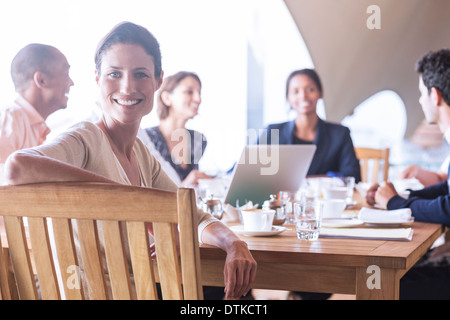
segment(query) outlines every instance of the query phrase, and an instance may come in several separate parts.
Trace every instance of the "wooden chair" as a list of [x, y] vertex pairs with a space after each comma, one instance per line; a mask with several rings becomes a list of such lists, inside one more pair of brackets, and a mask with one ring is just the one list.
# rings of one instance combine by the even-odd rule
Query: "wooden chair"
[[389, 154], [390, 150], [389, 148], [383, 149], [379, 149], [365, 148], [355, 147], [356, 157], [360, 160], [361, 170], [361, 178], [362, 182], [369, 182], [369, 162], [372, 162], [372, 178], [371, 182], [373, 183], [378, 182], [379, 175], [381, 166], [381, 160], [383, 163], [383, 181], [388, 181], [389, 161]]
[[8, 281], [8, 265], [6, 259], [7, 255], [4, 252], [4, 248], [3, 250], [1, 235], [0, 238], [0, 300], [10, 300], [11, 298], [11, 293]]
[[[194, 190], [181, 188], [177, 193], [153, 189], [119, 185], [92, 183], [46, 183], [29, 185], [0, 187], [0, 216], [4, 216], [9, 252], [20, 299], [39, 299], [35, 278], [36, 273], [42, 299], [61, 299], [63, 290], [66, 299], [134, 299], [158, 299], [155, 281], [160, 281], [163, 299], [203, 299], [201, 281], [199, 249], [197, 231], [197, 219]], [[157, 255], [157, 263], [152, 262], [148, 226], [152, 221]], [[78, 248], [84, 273], [80, 282], [79, 263], [77, 254]], [[177, 251], [176, 228], [179, 224], [179, 257]], [[58, 283], [56, 271], [59, 267], [63, 289]], [[57, 255], [57, 260], [50, 246], [53, 237]], [[28, 225], [24, 225], [23, 217], [27, 217]], [[2, 298], [4, 279], [0, 278], [2, 285]]]

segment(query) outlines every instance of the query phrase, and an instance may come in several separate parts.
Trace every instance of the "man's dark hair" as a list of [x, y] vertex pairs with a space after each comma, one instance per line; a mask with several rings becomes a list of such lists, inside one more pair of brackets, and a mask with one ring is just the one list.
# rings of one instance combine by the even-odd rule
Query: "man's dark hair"
[[11, 66], [11, 75], [16, 91], [18, 92], [26, 88], [28, 84], [33, 78], [34, 74], [39, 71], [53, 76], [52, 69], [54, 62], [55, 55], [57, 48], [43, 44], [33, 43], [26, 46], [19, 51], [13, 59]]
[[421, 73], [423, 82], [427, 88], [429, 93], [433, 87], [440, 91], [445, 102], [450, 106], [450, 49], [442, 49], [435, 52], [429, 52], [419, 60], [416, 64], [416, 71]]

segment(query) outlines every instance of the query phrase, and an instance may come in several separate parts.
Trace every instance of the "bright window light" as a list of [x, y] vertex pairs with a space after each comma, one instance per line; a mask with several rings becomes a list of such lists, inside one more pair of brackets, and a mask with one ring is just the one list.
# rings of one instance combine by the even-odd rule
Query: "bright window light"
[[391, 147], [403, 140], [406, 129], [406, 123], [407, 119], [405, 107], [403, 101], [398, 94], [390, 90], [386, 90], [377, 93], [367, 99], [354, 109], [353, 114], [344, 118], [342, 124], [349, 127], [354, 145], [360, 147], [382, 148]]

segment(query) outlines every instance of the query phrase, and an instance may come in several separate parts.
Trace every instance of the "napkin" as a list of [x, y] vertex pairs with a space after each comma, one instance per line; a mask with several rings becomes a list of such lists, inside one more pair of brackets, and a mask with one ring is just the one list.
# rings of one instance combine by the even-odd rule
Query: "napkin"
[[363, 239], [388, 240], [411, 241], [412, 239], [414, 232], [412, 228], [398, 228], [394, 229], [390, 228], [388, 229], [372, 228], [374, 229], [366, 228], [321, 228], [320, 233], [320, 237], [327, 238], [344, 238]]
[[412, 216], [410, 208], [399, 209], [395, 210], [389, 210], [371, 209], [364, 206], [360, 211], [358, 217], [360, 221], [367, 222], [393, 223], [399, 223], [406, 222], [410, 221]]

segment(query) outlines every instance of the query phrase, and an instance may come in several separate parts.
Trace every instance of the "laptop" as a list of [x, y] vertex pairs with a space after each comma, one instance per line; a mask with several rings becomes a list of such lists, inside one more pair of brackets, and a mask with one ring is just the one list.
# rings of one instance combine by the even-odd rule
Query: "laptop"
[[236, 207], [244, 205], [247, 201], [251, 201], [255, 204], [263, 205], [264, 201], [269, 199], [271, 194], [276, 194], [280, 191], [287, 191], [295, 193], [299, 190], [306, 176], [316, 149], [316, 145], [249, 145], [244, 148], [239, 161], [235, 166], [225, 200], [224, 202]]

